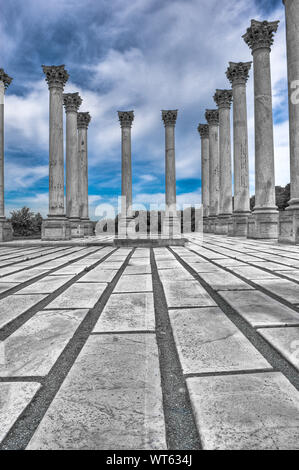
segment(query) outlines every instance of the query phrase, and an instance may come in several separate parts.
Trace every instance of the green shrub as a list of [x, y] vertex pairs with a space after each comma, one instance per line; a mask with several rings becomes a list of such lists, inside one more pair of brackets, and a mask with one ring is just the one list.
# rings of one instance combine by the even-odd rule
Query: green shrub
[[31, 212], [29, 208], [24, 206], [21, 210], [15, 210], [11, 212], [11, 221], [14, 232], [15, 235], [20, 236], [24, 236], [24, 237], [33, 235], [38, 234], [41, 232], [42, 217], [40, 213], [35, 214]]

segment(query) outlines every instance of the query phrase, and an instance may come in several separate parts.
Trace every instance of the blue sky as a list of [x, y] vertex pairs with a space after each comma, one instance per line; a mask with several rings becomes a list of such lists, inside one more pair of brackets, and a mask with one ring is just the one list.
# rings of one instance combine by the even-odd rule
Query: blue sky
[[[250, 50], [241, 38], [252, 19], [281, 20], [271, 55], [275, 133], [276, 184], [289, 183], [288, 118], [284, 10], [281, 0], [222, 0], [220, 8], [217, 0], [61, 0], [1, 0], [0, 38], [2, 46], [1, 66], [14, 79], [6, 94], [5, 111], [5, 162], [6, 212], [26, 205], [47, 215], [48, 195], [48, 91], [40, 64], [65, 64], [70, 76], [65, 92], [79, 91], [83, 101], [80, 111], [89, 111], [92, 117], [89, 132], [89, 177], [90, 215], [94, 218], [97, 205], [103, 203], [115, 204], [120, 191], [120, 128], [117, 118], [117, 110], [135, 110], [135, 118], [132, 130], [133, 183], [134, 202], [139, 203], [164, 203], [164, 131], [160, 109], [179, 109], [176, 131], [177, 191], [179, 203], [193, 204], [200, 202], [201, 173], [200, 168], [200, 139], [196, 129], [199, 122], [204, 122], [204, 109], [215, 107], [213, 96], [216, 88], [230, 88], [225, 73], [229, 61], [251, 61]], [[253, 83], [252, 74], [248, 84], [248, 114], [250, 149], [250, 171], [251, 191], [254, 192], [254, 156]]]

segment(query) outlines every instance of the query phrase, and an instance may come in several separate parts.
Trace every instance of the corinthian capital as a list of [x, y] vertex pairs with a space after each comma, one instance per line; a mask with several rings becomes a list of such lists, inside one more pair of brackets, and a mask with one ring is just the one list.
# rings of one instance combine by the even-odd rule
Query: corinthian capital
[[242, 84], [246, 84], [247, 81], [249, 77], [249, 70], [250, 72], [252, 62], [245, 62], [247, 63], [239, 62], [240, 63], [229, 62], [229, 66], [226, 72], [226, 75], [229, 81], [231, 82], [232, 86]]
[[89, 124], [91, 120], [91, 116], [90, 116], [89, 112], [79, 112], [77, 115], [77, 125], [78, 129], [81, 128], [85, 128], [87, 129]]
[[63, 88], [69, 77], [68, 73], [65, 69], [65, 65], [55, 66], [47, 66], [43, 65], [42, 67], [46, 77], [45, 79], [48, 84], [49, 88], [54, 87], [56, 87]]
[[212, 109], [207, 109], [205, 115], [205, 117], [209, 125], [219, 125], [219, 111], [215, 109], [211, 110]]
[[0, 68], [0, 81], [2, 81], [4, 85], [5, 88], [8, 88], [13, 79], [10, 77], [5, 73], [3, 68]]
[[164, 125], [167, 126], [175, 126], [177, 117], [178, 110], [162, 110], [162, 120], [164, 121]]
[[118, 111], [118, 115], [121, 127], [132, 127], [132, 123], [134, 119], [134, 111]]
[[199, 133], [201, 138], [208, 138], [209, 136], [209, 125], [207, 124], [199, 124], [197, 129]]
[[78, 92], [74, 93], [67, 93], [63, 94], [63, 101], [65, 108], [66, 112], [77, 112], [79, 108], [82, 103], [82, 100]]
[[246, 33], [242, 36], [247, 45], [252, 49], [252, 52], [260, 48], [267, 48], [271, 49], [271, 47], [274, 42], [274, 35], [278, 28], [279, 21], [270, 22], [266, 21], [261, 22], [255, 20], [251, 20], [251, 26], [248, 28]]
[[223, 108], [227, 108], [230, 109], [232, 101], [232, 90], [223, 90], [217, 89], [215, 94], [214, 96], [214, 100], [216, 103], [219, 109]]

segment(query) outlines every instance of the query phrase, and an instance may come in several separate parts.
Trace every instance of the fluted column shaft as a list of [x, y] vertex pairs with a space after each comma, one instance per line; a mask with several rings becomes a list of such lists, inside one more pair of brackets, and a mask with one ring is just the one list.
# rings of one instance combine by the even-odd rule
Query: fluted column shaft
[[203, 217], [209, 217], [209, 126], [206, 124], [199, 124], [198, 129], [199, 134], [200, 132], [201, 140], [201, 187], [202, 199], [203, 213]]
[[254, 89], [255, 111], [255, 202], [254, 213], [256, 216], [255, 238], [276, 238], [278, 234], [277, 226], [278, 214], [275, 202], [275, 182], [274, 159], [273, 115], [272, 112], [272, 94], [271, 79], [270, 56], [271, 46], [274, 42], [273, 37], [278, 27], [278, 22], [259, 22], [252, 19], [251, 26], [243, 37], [245, 41], [252, 50], [254, 69]]
[[216, 217], [219, 212], [219, 114], [218, 110], [207, 110], [205, 115], [209, 126], [209, 217]]
[[79, 168], [78, 147], [77, 124], [77, 112], [82, 102], [82, 100], [78, 94], [79, 93], [69, 93], [63, 95], [65, 109], [66, 111], [66, 216], [70, 219], [74, 219], [78, 220], [80, 216], [79, 203]]
[[90, 122], [91, 118], [88, 112], [83, 113], [78, 113], [77, 119], [78, 135], [78, 145], [79, 167], [79, 194], [80, 218], [84, 220], [89, 220], [88, 188], [88, 126]]
[[248, 134], [247, 111], [246, 84], [251, 66], [251, 62], [245, 63], [234, 63], [230, 62], [227, 72], [227, 76], [232, 85], [233, 97], [233, 119], [234, 141], [234, 213], [237, 214], [250, 213], [249, 172], [248, 155]]
[[169, 110], [165, 111], [162, 111], [162, 118], [164, 122], [165, 128], [165, 192], [166, 212], [171, 212], [176, 210], [176, 177], [175, 154], [175, 127], [177, 116], [177, 110]]
[[288, 73], [289, 103], [289, 120], [290, 142], [290, 164], [291, 198], [289, 202], [289, 209], [299, 209], [299, 0], [282, 0], [285, 6], [286, 22], [287, 55]]
[[230, 111], [232, 99], [232, 90], [217, 90], [214, 99], [218, 107], [219, 113], [219, 215], [232, 215], [232, 180], [231, 157], [231, 141], [230, 118]]
[[132, 123], [134, 119], [134, 111], [129, 111], [127, 112], [118, 112], [119, 120], [121, 125], [122, 141], [121, 145], [122, 159], [122, 185], [121, 189], [122, 199], [122, 205], [121, 212], [123, 217], [132, 217], [132, 174], [131, 151], [131, 129]]

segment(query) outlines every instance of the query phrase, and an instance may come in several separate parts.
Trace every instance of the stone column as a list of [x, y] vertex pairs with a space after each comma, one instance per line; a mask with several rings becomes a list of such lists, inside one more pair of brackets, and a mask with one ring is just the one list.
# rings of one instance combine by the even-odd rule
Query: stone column
[[241, 63], [236, 63], [230, 62], [226, 73], [228, 80], [232, 83], [233, 97], [233, 118], [234, 140], [234, 200], [233, 223], [233, 231], [232, 235], [237, 236], [247, 236], [247, 224], [250, 213], [249, 169], [248, 158], [248, 134], [247, 111], [246, 86], [252, 62]]
[[66, 215], [70, 222], [71, 230], [71, 236], [75, 238], [84, 236], [84, 230], [81, 226], [79, 200], [79, 167], [78, 144], [77, 121], [77, 113], [79, 108], [82, 103], [82, 100], [78, 93], [68, 93], [63, 95], [63, 100], [66, 113]]
[[63, 140], [63, 90], [69, 76], [63, 65], [59, 66], [42, 66], [44, 71], [49, 88], [50, 93], [49, 140], [49, 211], [48, 218], [42, 223], [42, 240], [67, 240], [71, 238], [70, 224], [68, 219], [65, 217], [64, 202], [64, 163]]
[[290, 174], [291, 198], [287, 209], [293, 217], [293, 229], [290, 234], [289, 241], [299, 244], [299, 0], [282, 0], [285, 6], [286, 24], [287, 57], [288, 71], [289, 107], [289, 122], [290, 144]]
[[121, 204], [121, 213], [119, 219], [119, 235], [126, 237], [130, 235], [133, 230], [132, 198], [132, 175], [131, 152], [131, 129], [134, 118], [134, 111], [119, 111], [118, 115], [121, 127], [122, 139], [121, 149], [122, 155], [122, 182], [121, 195], [122, 199]]
[[208, 231], [209, 202], [209, 128], [208, 124], [199, 124], [198, 129], [201, 139], [201, 192], [202, 196], [203, 216], [203, 225], [204, 233]]
[[12, 78], [7, 75], [1, 67], [0, 72], [0, 242], [7, 241], [11, 240], [13, 236], [13, 231], [11, 223], [5, 218], [4, 193], [4, 100], [5, 92], [6, 88], [11, 84]]
[[217, 223], [215, 229], [215, 233], [229, 235], [232, 233], [232, 180], [231, 157], [231, 132], [230, 115], [232, 99], [232, 90], [221, 90], [217, 89], [214, 96], [214, 100], [218, 106], [219, 114], [219, 211]]
[[81, 222], [84, 228], [84, 235], [87, 236], [93, 235], [93, 224], [89, 217], [88, 187], [88, 143], [87, 132], [88, 128], [91, 118], [89, 112], [81, 112], [77, 114], [78, 142], [79, 173], [79, 211]]
[[180, 222], [177, 215], [176, 200], [176, 176], [175, 153], [175, 127], [178, 110], [162, 110], [162, 118], [165, 128], [165, 215], [162, 230], [163, 235], [171, 237], [178, 236], [181, 232]]
[[209, 126], [209, 231], [213, 233], [215, 232], [215, 227], [217, 218], [219, 211], [219, 111], [215, 109], [207, 109], [205, 115], [205, 116]]
[[251, 20], [251, 25], [243, 37], [245, 41], [252, 50], [254, 69], [255, 124], [255, 205], [253, 214], [255, 225], [255, 231], [254, 238], [263, 239], [278, 238], [278, 212], [275, 200], [274, 145], [273, 130], [272, 97], [270, 60], [271, 45], [274, 41], [273, 37], [278, 28], [278, 21], [272, 22]]

